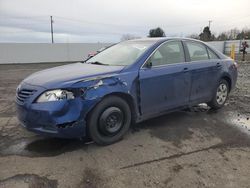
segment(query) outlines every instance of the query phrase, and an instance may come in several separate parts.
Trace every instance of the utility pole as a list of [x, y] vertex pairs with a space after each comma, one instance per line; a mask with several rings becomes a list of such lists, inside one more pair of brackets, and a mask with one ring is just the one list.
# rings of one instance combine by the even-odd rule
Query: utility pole
[[209, 31], [210, 29], [210, 25], [211, 27], [212, 20], [207, 21], [209, 22]]
[[51, 30], [51, 37], [52, 45], [54, 43], [53, 30], [53, 20], [52, 16], [50, 16], [50, 20]]

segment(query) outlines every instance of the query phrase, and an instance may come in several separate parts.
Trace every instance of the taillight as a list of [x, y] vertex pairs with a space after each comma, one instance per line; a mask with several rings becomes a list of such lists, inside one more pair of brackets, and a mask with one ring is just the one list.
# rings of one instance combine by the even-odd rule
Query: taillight
[[237, 70], [238, 67], [238, 63], [236, 62], [234, 62], [233, 65]]

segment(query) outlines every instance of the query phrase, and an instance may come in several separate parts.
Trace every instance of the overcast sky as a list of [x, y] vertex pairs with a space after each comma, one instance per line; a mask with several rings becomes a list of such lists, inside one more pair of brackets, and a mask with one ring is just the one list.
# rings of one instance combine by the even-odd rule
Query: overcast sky
[[146, 37], [148, 33], [149, 29], [159, 26], [163, 28], [167, 36], [186, 36], [193, 33], [200, 33], [203, 27], [208, 25], [208, 20], [212, 20], [211, 27], [212, 32], [216, 34], [236, 27], [240, 29], [246, 27], [250, 28], [250, 0], [167, 0], [0, 0], [0, 42], [51, 42], [50, 31], [50, 15], [53, 15], [54, 25], [54, 38], [55, 42], [118, 42], [123, 34], [131, 34], [142, 37]]

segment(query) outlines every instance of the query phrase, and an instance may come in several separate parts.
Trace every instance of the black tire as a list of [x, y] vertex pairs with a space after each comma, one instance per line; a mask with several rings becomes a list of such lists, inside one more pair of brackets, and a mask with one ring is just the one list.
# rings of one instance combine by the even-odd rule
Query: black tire
[[[229, 85], [227, 81], [223, 79], [219, 82], [219, 83], [215, 91], [212, 99], [208, 104], [211, 108], [216, 110], [222, 108], [224, 105], [228, 97], [229, 91]], [[222, 87], [222, 86], [227, 90], [224, 92], [222, 93], [221, 91], [221, 95], [222, 95], [225, 96], [220, 98], [218, 92], [219, 94], [220, 87]], [[222, 94], [224, 93], [224, 95]]]
[[122, 98], [115, 96], [109, 96], [105, 98], [92, 110], [92, 111], [89, 116], [87, 121], [88, 127], [88, 131], [89, 135], [94, 142], [100, 145], [108, 145], [116, 142], [122, 139], [125, 134], [129, 129], [131, 122], [131, 111], [129, 106], [126, 101], [125, 102]]

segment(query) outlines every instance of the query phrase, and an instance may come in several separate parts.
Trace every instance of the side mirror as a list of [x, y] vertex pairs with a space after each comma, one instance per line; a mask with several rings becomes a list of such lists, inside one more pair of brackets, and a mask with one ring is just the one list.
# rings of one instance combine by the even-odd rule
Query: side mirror
[[88, 54], [88, 58], [91, 58], [95, 55], [92, 54]]
[[148, 68], [151, 68], [152, 66], [152, 61], [150, 59], [146, 64], [147, 69]]

